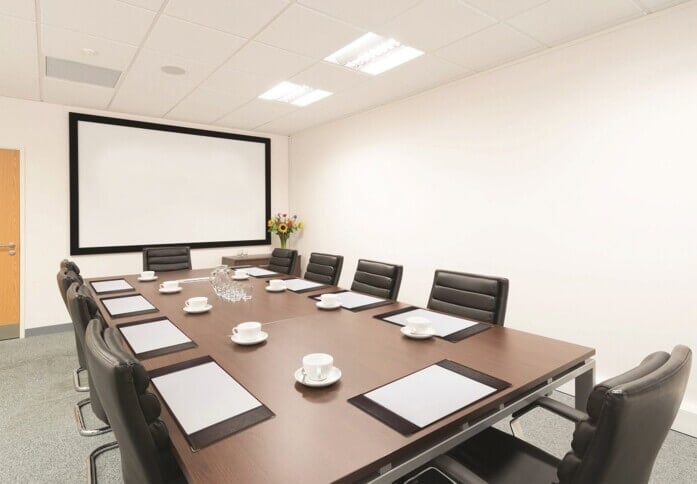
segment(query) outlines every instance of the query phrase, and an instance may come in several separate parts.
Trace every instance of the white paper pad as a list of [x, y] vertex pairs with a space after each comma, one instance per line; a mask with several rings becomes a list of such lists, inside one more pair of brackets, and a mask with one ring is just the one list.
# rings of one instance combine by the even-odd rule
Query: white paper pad
[[396, 314], [383, 319], [403, 326], [407, 326], [407, 319], [411, 317], [423, 317], [431, 321], [435, 335], [442, 337], [455, 333], [473, 326], [477, 325], [478, 323], [461, 319], [459, 318], [422, 309], [414, 309], [414, 310]]
[[365, 394], [366, 397], [405, 419], [422, 428], [498, 390], [484, 384], [437, 365], [433, 365], [401, 379]]
[[190, 435], [198, 431], [261, 406], [260, 402], [238, 383], [215, 362], [210, 362], [200, 365], [153, 378], [152, 381], [186, 433]]
[[348, 309], [352, 309], [380, 302], [386, 301], [386, 299], [376, 297], [358, 293], [349, 291], [345, 292], [337, 293], [337, 294], [341, 302], [342, 307]]
[[210, 277], [198, 277], [196, 278], [192, 278], [182, 279], [176, 280], [180, 283], [184, 283], [203, 282], [210, 282]]
[[142, 295], [134, 295], [132, 296], [127, 296], [107, 299], [103, 299], [102, 302], [112, 316], [115, 316], [130, 313], [155, 309]]
[[118, 280], [98, 281], [91, 282], [92, 287], [98, 294], [107, 292], [118, 291], [130, 290], [134, 288], [127, 282], [123, 279], [116, 279]]
[[137, 354], [190, 342], [190, 339], [167, 319], [163, 319], [157, 321], [127, 326], [119, 328], [121, 332], [135, 353]]
[[322, 287], [326, 285], [321, 283], [306, 280], [302, 279], [289, 279], [284, 281], [284, 282], [288, 290], [298, 291], [318, 287]]
[[235, 269], [236, 271], [243, 272], [255, 277], [264, 276], [274, 275], [279, 273], [265, 269], [257, 267], [250, 267], [246, 268]]

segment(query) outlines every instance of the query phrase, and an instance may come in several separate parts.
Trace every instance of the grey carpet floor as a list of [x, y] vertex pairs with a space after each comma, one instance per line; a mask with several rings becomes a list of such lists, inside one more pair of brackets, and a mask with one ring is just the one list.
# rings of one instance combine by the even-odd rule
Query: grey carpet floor
[[[83, 437], [78, 434], [73, 416], [73, 405], [89, 394], [75, 392], [72, 385], [72, 371], [77, 365], [72, 332], [54, 334], [0, 342], [0, 483], [72, 483], [87, 482], [87, 456], [95, 448], [114, 439], [111, 433], [93, 437]], [[655, 464], [651, 482], [656, 484], [677, 483], [697, 483], [697, 439], [671, 431], [666, 440]], [[563, 456], [569, 448], [573, 425], [536, 408], [521, 420], [526, 439], [532, 443], [559, 457]], [[98, 458], [98, 475], [100, 484], [121, 483], [119, 451], [110, 451]], [[85, 416], [88, 426], [99, 426], [86, 407]], [[571, 404], [573, 398], [557, 392], [554, 397]], [[496, 427], [508, 431], [508, 422], [501, 422]]]

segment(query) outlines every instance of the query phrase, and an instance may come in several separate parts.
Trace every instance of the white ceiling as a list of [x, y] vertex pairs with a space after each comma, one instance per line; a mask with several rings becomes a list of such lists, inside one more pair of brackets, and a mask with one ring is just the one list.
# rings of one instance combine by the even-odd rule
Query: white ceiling
[[[679, 3], [684, 0], [158, 0], [0, 0], [0, 95], [13, 97], [282, 134], [289, 134], [444, 84]], [[323, 62], [323, 58], [370, 30], [424, 51], [426, 55], [376, 77]], [[45, 55], [124, 71], [115, 89], [44, 77]], [[303, 108], [277, 102], [257, 99], [260, 94], [284, 79], [333, 92], [332, 96]], [[161, 73], [162, 65], [176, 65], [188, 71], [181, 77]], [[97, 51], [97, 55], [85, 55], [83, 47]]]

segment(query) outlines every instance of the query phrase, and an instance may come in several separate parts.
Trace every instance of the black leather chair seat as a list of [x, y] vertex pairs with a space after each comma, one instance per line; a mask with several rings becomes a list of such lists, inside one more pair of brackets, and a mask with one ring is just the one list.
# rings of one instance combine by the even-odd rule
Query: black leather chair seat
[[557, 481], [557, 470], [560, 460], [538, 448], [509, 434], [493, 428], [489, 428], [459, 446], [451, 452], [452, 456], [480, 478], [490, 484], [550, 484]]
[[359, 259], [351, 289], [350, 290], [382, 298], [397, 300], [401, 284], [403, 269], [402, 265], [397, 265], [369, 260]]
[[312, 253], [304, 276], [305, 279], [329, 285], [337, 285], [341, 274], [343, 262], [343, 256], [320, 253]]

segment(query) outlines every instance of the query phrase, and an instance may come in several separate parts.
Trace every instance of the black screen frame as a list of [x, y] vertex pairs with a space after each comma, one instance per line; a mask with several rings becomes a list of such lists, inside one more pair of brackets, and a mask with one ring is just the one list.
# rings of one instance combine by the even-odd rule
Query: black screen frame
[[[192, 128], [126, 119], [70, 112], [69, 117], [69, 168], [70, 198], [70, 255], [79, 255], [138, 252], [147, 247], [160, 247], [176, 245], [187, 246], [192, 249], [203, 248], [267, 245], [271, 245], [271, 235], [266, 229], [266, 222], [271, 216], [271, 139], [269, 138]], [[79, 181], [79, 149], [78, 128], [79, 122], [86, 122], [171, 132], [190, 135], [229, 139], [259, 143], [265, 145], [265, 220], [258, 222], [264, 226], [265, 238], [253, 240], [236, 240], [201, 242], [172, 241], [171, 243], [121, 245], [117, 246], [84, 247], [80, 246]]]

